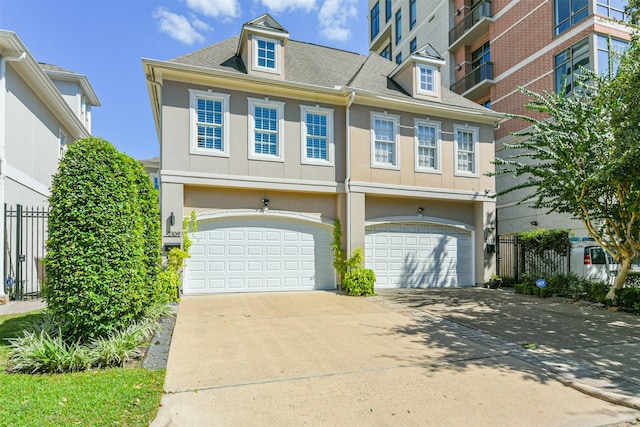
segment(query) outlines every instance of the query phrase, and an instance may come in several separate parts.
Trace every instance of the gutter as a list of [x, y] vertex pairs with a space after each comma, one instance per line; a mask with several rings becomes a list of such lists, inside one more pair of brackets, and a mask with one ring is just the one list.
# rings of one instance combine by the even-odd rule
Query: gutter
[[351, 91], [349, 99], [346, 108], [346, 176], [345, 180], [346, 204], [346, 235], [347, 257], [351, 255], [351, 194], [350, 188], [351, 174], [351, 147], [350, 124], [350, 119], [351, 107], [355, 99], [356, 94], [355, 91]]

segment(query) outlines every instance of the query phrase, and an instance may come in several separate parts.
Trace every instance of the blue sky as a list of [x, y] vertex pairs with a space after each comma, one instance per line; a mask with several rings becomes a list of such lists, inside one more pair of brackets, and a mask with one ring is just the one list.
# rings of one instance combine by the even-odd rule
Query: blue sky
[[367, 0], [0, 0], [0, 28], [16, 32], [37, 61], [57, 65], [87, 76], [103, 106], [93, 109], [93, 134], [109, 140], [120, 150], [140, 160], [159, 155], [159, 148], [140, 58], [171, 59], [239, 34], [242, 24], [267, 11], [290, 32], [291, 39], [335, 47], [364, 54], [368, 53]]

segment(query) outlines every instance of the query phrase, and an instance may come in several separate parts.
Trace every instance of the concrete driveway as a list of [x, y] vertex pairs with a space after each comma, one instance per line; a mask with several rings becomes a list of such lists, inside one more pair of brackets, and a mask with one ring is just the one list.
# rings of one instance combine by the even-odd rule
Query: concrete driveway
[[[329, 292], [238, 294], [186, 297], [180, 304], [168, 362], [164, 396], [154, 426], [297, 425], [449, 425], [590, 426], [620, 424], [640, 416], [638, 411], [603, 401], [566, 386], [552, 378], [556, 375], [518, 353], [528, 351], [515, 344], [517, 350], [509, 349], [509, 341], [443, 318], [447, 297], [432, 305], [438, 316], [433, 315], [419, 299], [428, 302], [432, 291], [413, 290], [409, 293], [394, 291], [372, 299], [352, 298]], [[477, 309], [459, 304], [461, 318]], [[477, 294], [501, 291], [466, 289]]]

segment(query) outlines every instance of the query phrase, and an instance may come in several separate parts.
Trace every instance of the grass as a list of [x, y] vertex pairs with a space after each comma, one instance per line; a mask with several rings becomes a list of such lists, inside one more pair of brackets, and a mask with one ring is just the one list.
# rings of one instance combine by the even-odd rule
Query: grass
[[24, 328], [39, 317], [40, 312], [26, 314], [0, 316], [0, 424], [22, 426], [147, 426], [155, 416], [161, 397], [165, 371], [161, 370], [151, 370], [140, 368], [124, 368], [97, 370], [67, 374], [43, 375], [9, 374], [5, 371], [6, 358], [9, 350], [9, 344], [5, 339], [21, 336]]

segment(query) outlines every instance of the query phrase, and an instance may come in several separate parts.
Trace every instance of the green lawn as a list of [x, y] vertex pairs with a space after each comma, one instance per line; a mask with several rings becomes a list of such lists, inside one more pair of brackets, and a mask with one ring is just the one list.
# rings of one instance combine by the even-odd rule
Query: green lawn
[[38, 316], [38, 312], [28, 314], [5, 316], [0, 316], [0, 425], [31, 426], [147, 426], [155, 416], [161, 397], [165, 370], [153, 371], [141, 368], [123, 368], [91, 371], [68, 374], [44, 375], [7, 374], [4, 367], [9, 348], [6, 339], [21, 335], [23, 328]]

